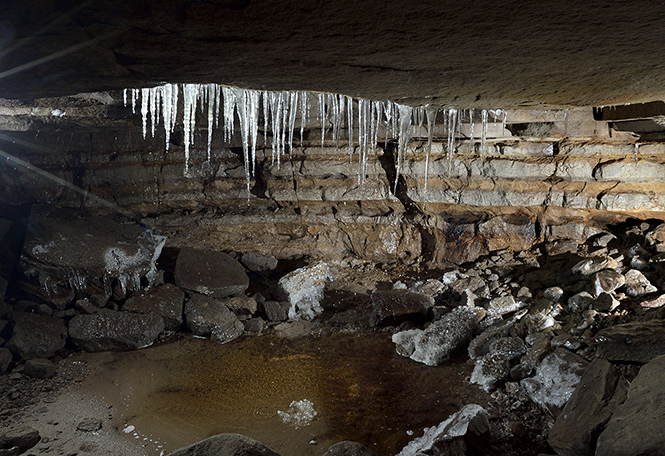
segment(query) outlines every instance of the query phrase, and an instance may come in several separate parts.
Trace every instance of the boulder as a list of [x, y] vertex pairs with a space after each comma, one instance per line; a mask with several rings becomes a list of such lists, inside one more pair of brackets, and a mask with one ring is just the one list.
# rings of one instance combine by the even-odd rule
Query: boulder
[[434, 300], [432, 297], [402, 289], [375, 291], [371, 294], [371, 298], [373, 305], [373, 309], [370, 319], [371, 326], [395, 326], [407, 321], [413, 321], [419, 323], [424, 322], [427, 315], [428, 309], [434, 306]]
[[329, 271], [328, 264], [321, 262], [314, 265], [300, 268], [293, 271], [282, 277], [279, 281], [279, 287], [285, 293], [290, 304], [288, 315], [290, 319], [297, 319], [301, 318], [311, 320], [323, 311], [320, 303], [323, 297], [326, 281], [332, 278]]
[[169, 456], [268, 456], [279, 456], [278, 454], [259, 442], [248, 437], [237, 434], [219, 434], [184, 448], [172, 452]]
[[536, 369], [536, 376], [524, 379], [519, 383], [530, 398], [554, 416], [557, 416], [571, 396], [578, 384], [584, 371], [589, 363], [581, 357], [563, 348], [559, 348], [552, 353], [546, 356]]
[[477, 404], [468, 404], [437, 426], [424, 429], [424, 435], [408, 443], [396, 456], [416, 456], [428, 454], [439, 455], [462, 456], [473, 454], [482, 454], [489, 444], [490, 424], [486, 410]]
[[155, 314], [161, 316], [164, 320], [165, 328], [171, 330], [175, 330], [179, 328], [183, 321], [183, 313], [184, 293], [177, 287], [171, 284], [163, 284], [134, 294], [127, 300], [121, 310], [143, 314]]
[[396, 352], [401, 355], [431, 366], [437, 365], [448, 358], [452, 352], [466, 347], [477, 330], [479, 321], [485, 316], [485, 310], [477, 307], [458, 307], [433, 323], [426, 330], [411, 330], [399, 332], [392, 336], [392, 340], [396, 345]]
[[332, 445], [322, 456], [378, 456], [374, 452], [365, 446], [359, 443], [350, 441], [343, 441]]
[[570, 311], [578, 313], [583, 311], [590, 307], [594, 300], [593, 296], [589, 292], [583, 291], [572, 296], [568, 300], [568, 307]]
[[23, 427], [3, 430], [0, 434], [0, 449], [8, 449], [17, 448], [17, 452], [13, 454], [20, 454], [35, 446], [41, 439], [40, 433], [36, 430], [28, 426]]
[[233, 312], [237, 315], [242, 316], [248, 316], [252, 315], [257, 312], [258, 308], [258, 303], [254, 297], [242, 296], [238, 296], [230, 298], [224, 300], [224, 304]]
[[263, 272], [275, 270], [278, 264], [278, 260], [271, 256], [258, 253], [254, 252], [246, 252], [242, 254], [240, 259], [241, 263], [248, 269], [255, 272]]
[[596, 444], [596, 440], [615, 411], [625, 400], [628, 387], [628, 383], [610, 363], [603, 359], [596, 359], [587, 367], [578, 385], [556, 420], [547, 440], [559, 456], [584, 456], [593, 454]]
[[639, 271], [635, 269], [630, 269], [625, 275], [625, 286], [626, 294], [633, 297], [639, 297], [651, 293], [656, 292], [657, 288], [651, 284], [649, 280]]
[[47, 359], [37, 358], [28, 360], [25, 364], [23, 373], [28, 376], [34, 378], [43, 379], [52, 378], [55, 374], [55, 364]]
[[52, 357], [55, 353], [64, 348], [67, 337], [67, 327], [62, 319], [29, 313], [19, 312], [14, 312], [12, 317], [14, 321], [14, 325], [13, 334], [7, 345], [14, 355], [22, 359], [43, 358], [47, 358]]
[[665, 354], [655, 358], [641, 368], [637, 376], [630, 384], [625, 402], [617, 408], [609, 421], [607, 426], [598, 439], [596, 455], [601, 456], [665, 455], [665, 434], [663, 430], [663, 418], [665, 414], [665, 383], [663, 379], [665, 375]]
[[634, 362], [645, 363], [658, 356], [665, 354], [665, 320], [655, 319], [650, 321], [621, 324], [606, 328], [598, 332], [595, 337], [599, 355], [611, 361]]
[[8, 348], [0, 347], [0, 375], [5, 373], [11, 363], [13, 357], [9, 349]]
[[97, 289], [104, 289], [104, 284], [115, 278], [123, 285], [123, 289], [140, 287], [140, 278], [145, 277], [151, 284], [156, 277], [155, 263], [160, 254], [165, 241], [164, 237], [156, 235], [135, 222], [90, 214], [84, 211], [52, 206], [36, 205], [32, 207], [20, 264], [25, 274], [30, 277], [36, 276], [40, 284], [44, 284], [51, 288], [58, 285], [66, 285], [80, 292], [86, 292], [89, 284], [94, 284]]
[[244, 292], [249, 286], [249, 281], [244, 268], [239, 262], [227, 254], [222, 252], [195, 249], [186, 247], [181, 250], [177, 258], [175, 268], [175, 277], [176, 285], [186, 290], [218, 298], [240, 294]]
[[243, 334], [244, 326], [234, 313], [225, 305], [223, 301], [201, 295], [193, 295], [185, 306], [185, 316], [188, 328], [197, 336], [208, 337], [219, 343], [229, 342]]
[[164, 329], [164, 321], [162, 317], [154, 314], [143, 315], [106, 309], [101, 309], [98, 313], [90, 315], [78, 315], [69, 322], [69, 332], [71, 340], [78, 348], [88, 351], [127, 350], [138, 349], [151, 345]]

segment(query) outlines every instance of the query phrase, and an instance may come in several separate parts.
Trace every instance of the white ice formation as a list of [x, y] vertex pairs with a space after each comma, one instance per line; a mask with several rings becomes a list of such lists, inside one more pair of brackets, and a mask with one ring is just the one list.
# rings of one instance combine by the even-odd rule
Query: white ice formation
[[297, 429], [307, 426], [312, 422], [318, 413], [315, 409], [313, 403], [307, 399], [303, 399], [298, 401], [292, 401], [289, 407], [286, 411], [277, 411], [278, 415], [285, 424], [289, 424]]
[[[244, 89], [213, 84], [165, 84], [157, 87], [137, 89], [124, 89], [124, 106], [131, 106], [135, 114], [140, 108], [143, 124], [143, 136], [155, 135], [157, 125], [161, 123], [165, 133], [165, 146], [167, 151], [178, 120], [179, 106], [182, 106], [182, 126], [184, 133], [185, 175], [189, 175], [190, 153], [195, 137], [197, 112], [201, 111], [207, 118], [207, 151], [209, 160], [212, 152], [212, 137], [214, 129], [222, 127], [224, 140], [230, 141], [238, 124], [243, 146], [245, 170], [248, 190], [255, 171], [257, 145], [260, 129], [264, 138], [264, 147], [268, 147], [268, 139], [271, 135], [272, 160], [279, 165], [282, 155], [292, 152], [295, 129], [299, 126], [302, 142], [305, 128], [313, 126], [321, 129], [322, 147], [329, 131], [336, 146], [345, 132], [350, 158], [357, 152], [359, 165], [358, 179], [361, 186], [365, 181], [368, 159], [382, 138], [386, 142], [389, 136], [398, 138], [395, 186], [399, 178], [413, 127], [427, 126], [427, 140], [424, 190], [427, 191], [427, 175], [433, 135], [437, 120], [442, 121], [448, 137], [447, 146], [449, 164], [458, 139], [462, 136], [461, 127], [462, 121], [470, 124], [470, 143], [475, 143], [474, 109], [438, 108], [429, 106], [413, 107], [389, 101], [375, 101], [338, 94], [300, 91], [265, 91]], [[485, 153], [489, 118], [502, 119], [505, 127], [506, 112], [501, 110], [481, 110], [481, 155]], [[385, 129], [385, 137], [379, 138], [380, 129]], [[354, 129], [359, 133], [354, 137]]]

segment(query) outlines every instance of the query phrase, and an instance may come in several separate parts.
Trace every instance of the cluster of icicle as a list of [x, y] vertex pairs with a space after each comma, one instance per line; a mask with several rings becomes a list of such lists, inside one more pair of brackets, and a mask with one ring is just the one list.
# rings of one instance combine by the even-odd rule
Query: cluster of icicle
[[[359, 164], [358, 181], [361, 186], [365, 181], [368, 159], [381, 139], [398, 138], [395, 186], [399, 178], [413, 125], [422, 128], [426, 123], [428, 140], [425, 168], [425, 191], [427, 191], [427, 179], [434, 128], [438, 117], [442, 117], [448, 136], [447, 146], [449, 169], [456, 140], [461, 136], [460, 127], [463, 121], [471, 122], [470, 142], [474, 141], [474, 109], [439, 108], [427, 106], [413, 107], [387, 101], [376, 101], [336, 94], [299, 91], [262, 91], [223, 86], [216, 84], [165, 84], [154, 88], [124, 89], [124, 106], [131, 104], [134, 113], [140, 106], [143, 122], [143, 137], [147, 137], [148, 125], [153, 136], [158, 122], [164, 127], [167, 151], [177, 121], [179, 100], [183, 100], [183, 121], [185, 158], [185, 175], [189, 175], [190, 149], [194, 141], [196, 109], [207, 113], [208, 155], [210, 159], [213, 130], [223, 124], [224, 140], [228, 142], [232, 138], [237, 119], [242, 140], [248, 193], [251, 179], [255, 172], [257, 139], [262, 120], [264, 136], [264, 146], [268, 148], [268, 129], [272, 134], [272, 160], [279, 166], [281, 157], [293, 149], [294, 132], [299, 119], [301, 143], [306, 128], [310, 125], [310, 114], [316, 106], [316, 120], [321, 129], [321, 144], [323, 148], [327, 131], [331, 130], [333, 143], [337, 146], [344, 128], [351, 160], [357, 143]], [[496, 118], [503, 113], [505, 124], [505, 112], [481, 110], [481, 155], [485, 149], [489, 111]], [[385, 127], [386, 138], [378, 138], [380, 127]], [[355, 127], [358, 132], [358, 139], [353, 137]]]

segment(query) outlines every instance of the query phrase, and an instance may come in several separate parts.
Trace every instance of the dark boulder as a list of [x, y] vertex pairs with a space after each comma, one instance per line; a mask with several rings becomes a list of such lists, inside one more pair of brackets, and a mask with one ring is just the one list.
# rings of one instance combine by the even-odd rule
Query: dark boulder
[[371, 294], [373, 306], [373, 312], [370, 318], [370, 323], [374, 326], [379, 326], [398, 325], [405, 321], [412, 321], [420, 323], [426, 320], [428, 309], [434, 306], [434, 301], [432, 297], [409, 291], [405, 289], [376, 291]]
[[177, 287], [171, 284], [165, 284], [140, 292], [133, 294], [125, 303], [122, 310], [132, 312], [143, 314], [155, 314], [161, 316], [164, 320], [166, 329], [173, 330], [178, 329], [183, 321], [183, 313], [184, 293]]
[[151, 345], [164, 329], [164, 321], [162, 317], [154, 314], [145, 315], [101, 309], [98, 313], [90, 315], [78, 315], [69, 322], [69, 331], [72, 342], [78, 347], [87, 351], [126, 350], [138, 349]]
[[219, 434], [184, 448], [177, 450], [168, 456], [280, 456], [266, 446], [255, 440], [238, 434]]
[[359, 443], [351, 441], [345, 441], [334, 444], [322, 455], [324, 456], [377, 456], [374, 452], [365, 446]]
[[188, 328], [197, 336], [209, 337], [219, 343], [229, 342], [243, 334], [244, 326], [234, 313], [225, 305], [223, 301], [197, 294], [192, 296], [185, 306], [185, 316]]
[[183, 289], [219, 298], [239, 294], [245, 291], [250, 284], [244, 268], [237, 260], [222, 252], [201, 250], [190, 248], [183, 248], [178, 255], [175, 267], [175, 276], [176, 284]]
[[595, 337], [599, 354], [611, 361], [633, 362], [646, 363], [657, 356], [665, 354], [665, 320], [655, 319], [650, 321], [640, 322], [634, 322], [613, 326], [599, 331]]
[[22, 359], [43, 358], [47, 358], [52, 357], [55, 353], [64, 348], [67, 337], [67, 327], [62, 319], [30, 313], [18, 312], [14, 312], [12, 316], [14, 323], [13, 334], [7, 345], [14, 355]]

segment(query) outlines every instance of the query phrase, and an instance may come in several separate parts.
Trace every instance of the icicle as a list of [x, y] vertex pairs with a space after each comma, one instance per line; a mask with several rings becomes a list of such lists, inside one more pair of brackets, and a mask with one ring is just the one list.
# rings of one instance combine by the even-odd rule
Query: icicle
[[448, 176], [451, 177], [453, 151], [455, 147], [455, 138], [457, 126], [457, 116], [458, 110], [454, 108], [448, 108], [448, 138], [447, 145], [448, 167]]
[[123, 104], [126, 108], [127, 107], [128, 101], [128, 90], [126, 87], [123, 91]]
[[289, 121], [289, 153], [292, 157], [293, 145], [293, 141], [295, 126], [299, 98], [298, 97], [298, 92], [292, 92], [290, 95]]
[[429, 164], [433, 140], [433, 134], [434, 130], [437, 111], [437, 108], [428, 107], [426, 109], [427, 125], [427, 129], [428, 139], [426, 152], [424, 184], [424, 193], [427, 193], [428, 188], [428, 184]]
[[412, 121], [413, 108], [408, 106], [396, 104], [399, 115], [399, 124], [400, 126], [399, 130], [398, 153], [396, 168], [396, 175], [394, 192], [396, 192], [397, 186], [401, 172], [402, 166], [406, 152], [407, 145], [409, 141]]
[[346, 97], [342, 95], [338, 95], [338, 100], [337, 109], [338, 107], [337, 116], [338, 116], [337, 121], [338, 126], [337, 127], [337, 139], [338, 141], [341, 134], [340, 130], [343, 128], [343, 123], [345, 114], [346, 106]]
[[184, 118], [183, 122], [184, 126], [184, 138], [185, 160], [185, 175], [189, 175], [189, 169], [190, 147], [193, 143], [195, 130], [195, 118], [199, 88], [199, 84], [184, 84], [183, 88], [184, 108]]
[[502, 135], [503, 135], [506, 129], [507, 121], [507, 112], [506, 110], [502, 110], [503, 115], [502, 116]]
[[302, 145], [304, 138], [304, 130], [305, 126], [308, 122], [308, 110], [309, 94], [306, 92], [300, 92], [300, 115], [301, 119], [300, 128], [300, 140]]
[[484, 156], [486, 151], [487, 125], [488, 127], [488, 110], [483, 109], [481, 113], [482, 120], [481, 139], [480, 153], [481, 159], [485, 157]]
[[248, 91], [240, 89], [232, 89], [236, 100], [242, 144], [243, 144], [243, 153], [245, 172], [247, 191], [249, 197], [251, 179], [249, 146], [250, 130], [250, 104]]
[[389, 100], [384, 103], [384, 113], [386, 118], [385, 123], [386, 134], [385, 136], [384, 147], [387, 147], [388, 138], [391, 128], [394, 128], [393, 115], [393, 104]]
[[256, 156], [256, 152], [258, 133], [259, 110], [260, 100], [260, 92], [256, 91], [249, 91], [249, 101], [250, 105], [249, 112], [250, 121], [249, 125], [250, 127], [251, 149], [252, 172], [252, 176], [255, 176]]
[[634, 146], [634, 154], [636, 161], [638, 158], [638, 156], [640, 144], [639, 143], [635, 143]]
[[349, 157], [350, 161], [352, 160], [353, 150], [353, 98], [349, 97], [346, 97], [347, 113], [347, 125], [348, 137]]
[[159, 97], [159, 88], [152, 88], [148, 89], [149, 99], [149, 106], [151, 117], [151, 136], [154, 137], [155, 135], [155, 129], [158, 117]]
[[132, 113], [135, 114], [136, 112], [136, 103], [138, 99], [140, 89], [131, 89], [132, 107]]
[[215, 120], [215, 109], [216, 91], [218, 90], [218, 86], [215, 84], [208, 84], [206, 87], [206, 92], [205, 92], [208, 105], [208, 130], [207, 153], [207, 159], [209, 163], [211, 159], [212, 136]]
[[319, 116], [321, 127], [321, 149], [323, 149], [325, 140], [325, 136], [327, 123], [326, 102], [326, 97], [324, 93], [319, 93], [317, 97], [318, 101]]
[[564, 112], [564, 135], [567, 135], [568, 125], [568, 119], [569, 109], [566, 109]]
[[143, 139], [146, 139], [147, 133], [147, 123], [149, 107], [149, 97], [150, 89], [144, 89], [141, 89], [141, 109], [143, 132]]
[[471, 108], [470, 110], [469, 108], [470, 128], [470, 143], [472, 148], [472, 152], [475, 148], [474, 144], [475, 136], [475, 123], [474, 119], [475, 109]]
[[360, 185], [364, 185], [366, 176], [366, 169], [367, 163], [370, 128], [371, 107], [369, 101], [364, 99], [358, 99], [358, 115], [359, 133], [358, 137], [360, 154], [359, 157], [359, 170], [358, 181]]

